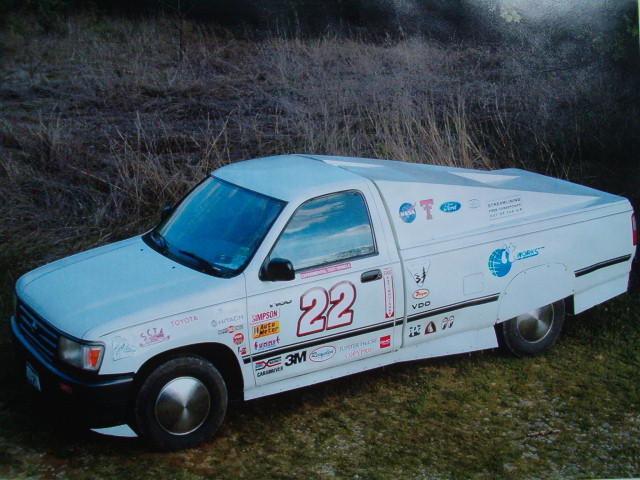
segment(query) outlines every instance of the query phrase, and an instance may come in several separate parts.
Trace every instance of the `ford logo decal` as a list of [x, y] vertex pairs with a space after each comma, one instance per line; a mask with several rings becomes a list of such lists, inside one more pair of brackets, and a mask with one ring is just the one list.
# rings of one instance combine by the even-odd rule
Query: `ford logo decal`
[[446, 213], [456, 212], [456, 211], [460, 210], [461, 206], [462, 205], [458, 202], [450, 201], [451, 202], [446, 202], [441, 204], [439, 208], [440, 208], [440, 210]]

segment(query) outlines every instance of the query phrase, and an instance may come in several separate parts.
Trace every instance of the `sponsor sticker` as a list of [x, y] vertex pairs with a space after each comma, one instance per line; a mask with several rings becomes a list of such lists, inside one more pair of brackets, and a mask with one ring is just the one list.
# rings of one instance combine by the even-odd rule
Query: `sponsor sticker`
[[256, 313], [251, 315], [251, 323], [254, 324], [279, 318], [280, 313], [279, 309], [275, 308], [276, 309], [270, 309], [262, 312]]
[[428, 307], [432, 304], [431, 303], [430, 301], [423, 301], [425, 302], [420, 302], [412, 304], [412, 309], [415, 310], [416, 310]]
[[427, 199], [425, 200], [421, 200], [420, 202], [420, 206], [424, 209], [426, 216], [426, 220], [430, 220], [433, 218], [431, 213], [434, 201], [433, 199]]
[[495, 250], [490, 255], [488, 261], [488, 267], [493, 276], [500, 277], [505, 277], [510, 271], [514, 262], [537, 256], [544, 247], [542, 246], [530, 249], [520, 251], [516, 251], [516, 247], [510, 244]]
[[391, 268], [385, 268], [383, 271], [383, 285], [384, 289], [385, 309], [385, 319], [392, 318], [394, 317], [394, 305], [395, 301], [394, 296], [393, 273]]
[[411, 338], [420, 335], [422, 327], [419, 325], [414, 325], [409, 327], [409, 337]]
[[413, 280], [418, 287], [422, 287], [424, 284], [430, 265], [430, 261], [426, 260], [428, 261], [406, 264], [407, 269], [411, 275]]
[[401, 204], [399, 208], [399, 215], [400, 219], [406, 223], [411, 223], [415, 220], [416, 216], [415, 203], [413, 204], [405, 202], [405, 203]]
[[274, 348], [280, 344], [280, 338], [278, 335], [276, 338], [260, 341], [253, 341], [253, 351], [258, 352], [268, 350]]
[[379, 341], [378, 338], [371, 338], [371, 339], [358, 342], [346, 345], [339, 347], [339, 352], [345, 352], [344, 357], [347, 360], [352, 360], [358, 358], [363, 357], [372, 353], [373, 351], [374, 344]]
[[468, 207], [471, 209], [475, 209], [480, 207], [480, 200], [476, 198], [472, 199], [471, 198], [468, 202]]
[[[306, 271], [301, 273], [301, 278], [305, 279], [327, 274], [351, 269], [351, 262], [346, 262], [340, 264], [332, 265], [311, 270]], [[290, 303], [290, 301], [286, 303]]]
[[382, 349], [387, 348], [391, 346], [391, 335], [385, 335], [387, 336], [380, 337], [379, 340], [379, 345], [380, 349]]
[[256, 376], [259, 377], [270, 374], [278, 372], [283, 370], [282, 361], [282, 356], [278, 356], [265, 360], [255, 361], [255, 366]]
[[252, 327], [252, 338], [255, 339], [272, 335], [276, 334], [280, 332], [280, 322], [276, 320], [277, 321], [268, 322], [259, 324]]
[[214, 328], [221, 328], [230, 324], [238, 324], [243, 322], [244, 318], [244, 314], [234, 314], [236, 315], [231, 315], [224, 317], [216, 318], [211, 321], [211, 326]]
[[307, 358], [307, 352], [305, 351], [300, 351], [302, 352], [297, 352], [290, 354], [289, 354], [285, 357], [286, 361], [285, 362], [285, 366], [290, 366], [303, 363], [306, 362]]
[[154, 345], [161, 343], [170, 339], [170, 335], [165, 335], [163, 328], [150, 327], [144, 331], [139, 334], [139, 336], [142, 340], [139, 344], [140, 347], [146, 347]]
[[170, 322], [171, 326], [178, 327], [187, 325], [192, 323], [198, 320], [198, 316], [194, 315], [189, 316], [178, 319], [175, 319]]
[[237, 325], [230, 325], [225, 328], [217, 330], [219, 335], [230, 334], [238, 331], [243, 330], [244, 326], [241, 324]]
[[238, 350], [239, 355], [246, 355], [247, 353], [247, 347], [245, 346], [240, 346], [239, 345]]
[[115, 336], [112, 340], [112, 355], [113, 361], [117, 361], [125, 358], [130, 357], [135, 354], [136, 350], [134, 346], [130, 344], [126, 338], [119, 336]]
[[445, 213], [451, 213], [459, 211], [461, 209], [461, 205], [459, 202], [453, 201], [448, 201], [450, 202], [445, 202], [440, 205], [440, 210]]
[[431, 334], [436, 332], [437, 330], [435, 323], [432, 321], [430, 321], [426, 326], [425, 331], [425, 335]]
[[446, 317], [445, 316], [441, 322], [441, 329], [444, 330], [448, 328], [452, 328], [454, 323], [455, 318], [454, 315], [449, 315], [451, 316]]
[[490, 220], [499, 219], [520, 214], [524, 211], [522, 204], [522, 199], [521, 195], [515, 195], [510, 197], [494, 200], [488, 202], [488, 210]]
[[420, 299], [424, 298], [428, 296], [430, 292], [428, 289], [423, 288], [415, 291], [414, 291], [412, 295], [414, 299]]
[[243, 343], [244, 341], [244, 335], [241, 333], [236, 333], [233, 337], [233, 342], [237, 345], [239, 345]]
[[313, 362], [323, 362], [333, 358], [336, 352], [336, 348], [333, 346], [321, 346], [309, 352], [309, 360]]

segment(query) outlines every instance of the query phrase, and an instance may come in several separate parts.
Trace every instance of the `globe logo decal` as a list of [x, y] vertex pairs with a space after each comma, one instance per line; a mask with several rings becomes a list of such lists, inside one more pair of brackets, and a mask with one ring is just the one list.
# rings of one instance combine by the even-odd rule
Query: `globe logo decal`
[[416, 217], [416, 213], [414, 204], [408, 203], [403, 203], [399, 209], [399, 215], [401, 219], [406, 223], [410, 223], [414, 221]]
[[509, 253], [506, 248], [501, 248], [493, 251], [489, 257], [488, 263], [488, 267], [492, 274], [497, 277], [502, 277], [506, 275], [510, 272], [512, 264]]

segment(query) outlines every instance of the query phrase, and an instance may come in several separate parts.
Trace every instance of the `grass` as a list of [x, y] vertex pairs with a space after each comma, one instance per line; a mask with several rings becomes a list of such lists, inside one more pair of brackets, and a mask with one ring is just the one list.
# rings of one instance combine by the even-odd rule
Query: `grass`
[[[637, 199], [637, 165], [610, 154], [593, 163], [593, 152], [615, 152], [640, 118], [628, 96], [628, 83], [609, 88], [616, 73], [588, 62], [567, 70], [563, 58], [543, 56], [544, 46], [445, 45], [414, 38], [376, 44], [330, 35], [318, 39], [268, 38], [256, 43], [185, 21], [182, 55], [168, 19], [134, 21], [77, 17], [68, 20], [63, 32], [33, 35], [25, 30], [1, 30], [0, 105], [0, 314], [9, 316], [13, 283], [22, 272], [55, 258], [141, 232], [155, 222], [161, 205], [175, 202], [193, 184], [219, 165], [247, 158], [278, 153], [303, 152], [365, 156], [481, 168], [519, 166], [599, 186]], [[155, 454], [138, 441], [106, 438], [73, 428], [63, 419], [52, 419], [27, 388], [9, 347], [7, 322], [0, 323], [0, 478], [236, 478], [240, 477], [273, 478], [571, 478], [632, 476], [640, 470], [639, 318], [640, 297], [637, 290], [568, 322], [560, 343], [547, 356], [519, 361], [493, 351], [394, 366], [267, 398], [233, 405], [220, 435], [202, 448], [171, 454]]]
[[[637, 313], [640, 301], [636, 291], [568, 321], [558, 346], [542, 357], [520, 360], [492, 351], [398, 365], [259, 400], [233, 405], [220, 433], [212, 442], [194, 450], [167, 454], [150, 453], [136, 440], [107, 438], [66, 427], [61, 421], [53, 422], [38, 407], [20, 375], [3, 371], [2, 384], [7, 387], [0, 396], [0, 477], [5, 478], [116, 478], [126, 474], [127, 478], [234, 478], [252, 476], [259, 478], [455, 478], [586, 478], [634, 476], [640, 467], [640, 400], [637, 346], [640, 340]], [[12, 363], [3, 352], [3, 364]]]

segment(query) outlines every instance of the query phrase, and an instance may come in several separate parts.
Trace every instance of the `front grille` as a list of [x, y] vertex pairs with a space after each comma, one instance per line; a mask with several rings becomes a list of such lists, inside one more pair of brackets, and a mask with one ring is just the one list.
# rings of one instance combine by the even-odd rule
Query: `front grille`
[[49, 324], [31, 309], [22, 302], [18, 300], [16, 312], [16, 320], [18, 328], [29, 344], [49, 362], [53, 362], [57, 356], [57, 345], [60, 334]]

